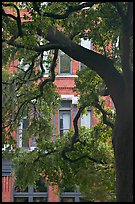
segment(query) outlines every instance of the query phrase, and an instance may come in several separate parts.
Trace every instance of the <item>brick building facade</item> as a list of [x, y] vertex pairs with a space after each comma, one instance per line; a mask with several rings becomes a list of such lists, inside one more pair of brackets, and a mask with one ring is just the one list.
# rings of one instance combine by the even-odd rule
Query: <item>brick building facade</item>
[[[70, 72], [68, 73], [61, 73], [59, 69], [60, 69], [60, 60], [59, 58], [59, 62], [56, 68], [56, 72], [58, 73], [54, 82], [57, 88], [58, 93], [61, 95], [62, 99], [63, 106], [59, 109], [59, 111], [55, 116], [55, 125], [54, 123], [55, 132], [54, 136], [59, 133], [59, 134], [63, 134], [62, 129], [60, 133], [60, 117], [63, 117], [63, 132], [65, 128], [65, 130], [65, 131], [71, 128], [73, 128], [73, 124], [72, 123], [75, 115], [77, 111], [77, 104], [78, 96], [74, 91], [73, 93], [73, 89], [75, 85], [73, 80], [77, 77], [76, 72], [79, 68], [80, 67], [79, 62], [69, 59], [70, 64], [68, 64]], [[10, 162], [8, 161], [3, 161], [2, 164], [3, 164], [2, 169], [2, 202], [16, 202], [16, 198], [21, 198], [25, 202], [33, 202], [33, 198], [44, 198], [43, 201], [46, 202], [58, 202], [61, 200], [59, 199], [64, 199], [64, 194], [62, 195], [63, 197], [61, 198], [54, 192], [56, 189], [54, 190], [51, 186], [48, 186], [48, 188], [46, 192], [42, 193], [33, 192], [32, 189], [28, 189], [28, 192], [24, 192], [20, 193], [14, 191], [14, 183], [12, 179], [11, 170], [12, 166]], [[82, 197], [81, 196], [80, 192], [66, 192], [65, 195], [68, 201], [69, 200], [80, 200], [78, 199]], [[90, 126], [89, 127], [95, 123], [90, 114], [89, 115], [89, 121], [93, 123], [88, 125]], [[15, 136], [17, 140], [19, 139], [17, 133], [14, 133], [14, 138]], [[33, 148], [32, 143], [29, 142], [29, 147]], [[31, 194], [35, 196], [40, 196], [38, 197], [29, 197]], [[12, 65], [11, 70], [14, 71], [14, 67]], [[65, 120], [69, 121], [65, 124]], [[17, 64], [16, 60], [15, 62], [15, 66]], [[72, 66], [72, 68], [70, 71], [70, 66]], [[19, 146], [19, 141], [17, 143]], [[64, 125], [66, 125], [66, 127], [64, 127]]]
[[[57, 88], [58, 93], [61, 95], [62, 101], [61, 107], [54, 117], [54, 139], [56, 139], [55, 136], [57, 134], [63, 135], [66, 130], [73, 128], [73, 119], [77, 112], [77, 106], [78, 96], [73, 90], [75, 85], [74, 80], [77, 76], [76, 74], [77, 70], [81, 68], [81, 64], [78, 62], [70, 58], [61, 51], [59, 54], [58, 66], [57, 64], [56, 70], [57, 76], [56, 74], [55, 84]], [[11, 174], [12, 164], [8, 161], [3, 160], [2, 163], [2, 202], [69, 202], [82, 202], [86, 200], [81, 196], [81, 193], [77, 190], [64, 192], [60, 195], [55, 193], [57, 190], [57, 186], [53, 189], [52, 185], [44, 186], [42, 181], [39, 185], [43, 187], [37, 191], [33, 186], [30, 186], [25, 192], [20, 189], [19, 190], [14, 186], [14, 182]], [[88, 115], [86, 115], [80, 119], [80, 125], [84, 125], [90, 128], [92, 126], [96, 124], [97, 120], [93, 115], [92, 109], [90, 109]], [[82, 40], [82, 46], [92, 50], [92, 45], [90, 41], [86, 41]], [[22, 142], [16, 132], [15, 136], [17, 140], [17, 145], [21, 147], [23, 146]], [[106, 97], [107, 102], [110, 107], [112, 107], [112, 102], [110, 97]], [[14, 71], [14, 65], [19, 62], [15, 61], [11, 68], [11, 71]], [[33, 148], [33, 142], [29, 143], [29, 148]], [[48, 72], [46, 69], [46, 77]]]

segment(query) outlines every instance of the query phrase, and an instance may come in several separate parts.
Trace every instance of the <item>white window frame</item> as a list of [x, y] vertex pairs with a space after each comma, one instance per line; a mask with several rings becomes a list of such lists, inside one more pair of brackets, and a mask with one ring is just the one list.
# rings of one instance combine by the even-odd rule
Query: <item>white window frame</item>
[[[64, 134], [65, 133], [69, 130], [71, 129], [71, 110], [59, 110], [59, 132], [61, 133], [62, 130], [63, 134], [61, 135], [60, 133], [60, 136], [63, 136]], [[61, 115], [62, 117], [64, 114], [68, 115], [69, 122], [68, 120], [68, 122], [69, 128], [62, 127], [61, 129], [60, 124]], [[64, 124], [64, 116], [63, 118], [63, 126]]]
[[[72, 101], [70, 100], [64, 100], [62, 101], [66, 101], [70, 103], [70, 107], [60, 107], [59, 110], [58, 122], [59, 128], [59, 132], [60, 136], [63, 136], [65, 132], [66, 132], [71, 129], [71, 121], [72, 123], [71, 118], [71, 111]], [[61, 130], [60, 123], [60, 118], [62, 113], [69, 113], [69, 129], [64, 129], [64, 126]], [[63, 135], [60, 134], [60, 131], [63, 130]]]

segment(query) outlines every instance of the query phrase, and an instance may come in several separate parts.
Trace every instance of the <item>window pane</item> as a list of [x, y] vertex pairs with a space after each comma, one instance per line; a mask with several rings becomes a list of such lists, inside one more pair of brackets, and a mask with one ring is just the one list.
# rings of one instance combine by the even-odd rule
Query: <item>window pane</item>
[[64, 132], [65, 132], [70, 129], [70, 111], [63, 113], [63, 128]]
[[71, 101], [69, 101], [63, 100], [60, 105], [60, 108], [69, 108], [70, 110], [71, 106]]
[[54, 119], [53, 117], [54, 124], [53, 135], [55, 141], [56, 139], [56, 114], [54, 114]]
[[70, 74], [71, 73], [70, 68], [71, 70], [71, 60], [69, 56], [65, 54], [61, 55], [60, 56], [60, 61], [59, 68], [60, 68], [59, 72], [62, 73], [69, 73]]
[[29, 122], [27, 118], [23, 118], [20, 123], [18, 133], [18, 139], [17, 144], [18, 142], [18, 147], [29, 147], [29, 139], [26, 134], [25, 131], [28, 126]]
[[61, 136], [70, 129], [70, 111], [60, 111], [60, 116], [58, 117], [60, 117], [59, 121], [60, 127], [60, 134]]
[[62, 113], [60, 113], [60, 136], [64, 135], [63, 134], [63, 120]]
[[[43, 54], [43, 63], [42, 63], [45, 73], [45, 74], [49, 74], [49, 69], [52, 59], [52, 51], [44, 51]], [[40, 66], [39, 64], [39, 71], [43, 71], [42, 70]]]
[[33, 202], [47, 202], [47, 198], [45, 197], [34, 197], [33, 200]]
[[91, 127], [91, 111], [88, 111], [88, 113], [83, 115], [81, 118], [81, 126], [85, 126], [89, 128]]
[[27, 198], [23, 197], [15, 197], [14, 200], [14, 202], [28, 202], [28, 198], [26, 197]]
[[26, 118], [24, 119], [23, 120], [23, 131], [22, 140], [23, 138], [22, 142], [22, 146], [25, 147], [29, 147], [29, 138], [25, 135], [25, 131], [28, 126], [29, 122], [27, 118]]

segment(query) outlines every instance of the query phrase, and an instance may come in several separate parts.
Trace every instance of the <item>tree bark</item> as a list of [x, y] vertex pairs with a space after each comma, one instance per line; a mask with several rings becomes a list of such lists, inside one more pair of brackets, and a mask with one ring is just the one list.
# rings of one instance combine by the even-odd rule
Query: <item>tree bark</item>
[[97, 72], [105, 82], [107, 86], [110, 95], [114, 103], [116, 109], [116, 113], [117, 117], [116, 118], [115, 127], [113, 133], [113, 146], [115, 154], [116, 170], [116, 191], [117, 201], [122, 202], [129, 202], [133, 201], [133, 103], [132, 99], [133, 99], [132, 89], [129, 88], [128, 84], [123, 75], [118, 72], [113, 65], [111, 60], [95, 52], [82, 47], [73, 42], [61, 32], [52, 27], [49, 27], [48, 32], [45, 38], [52, 43], [59, 44], [61, 50], [67, 54], [72, 58], [83, 63], [93, 70]]
[[126, 93], [122, 100], [120, 100], [121, 106], [121, 111], [117, 110], [117, 116], [113, 133], [113, 145], [115, 154], [116, 172], [116, 193], [117, 201], [120, 202], [133, 202], [133, 103], [131, 93], [130, 94]]

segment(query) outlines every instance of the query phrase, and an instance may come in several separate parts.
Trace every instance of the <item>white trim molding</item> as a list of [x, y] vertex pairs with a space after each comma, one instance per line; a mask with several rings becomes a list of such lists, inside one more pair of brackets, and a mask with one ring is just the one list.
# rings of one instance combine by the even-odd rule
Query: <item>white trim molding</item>
[[79, 96], [69, 95], [61, 95], [62, 100], [71, 100], [72, 102], [72, 104], [77, 104], [78, 102]]

